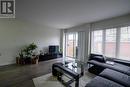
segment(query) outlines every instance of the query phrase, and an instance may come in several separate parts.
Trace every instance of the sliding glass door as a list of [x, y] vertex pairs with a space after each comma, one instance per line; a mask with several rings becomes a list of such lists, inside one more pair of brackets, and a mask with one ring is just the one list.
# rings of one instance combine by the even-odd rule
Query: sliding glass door
[[77, 48], [78, 38], [78, 34], [76, 33], [66, 33], [66, 57], [73, 58], [75, 58], [77, 55]]

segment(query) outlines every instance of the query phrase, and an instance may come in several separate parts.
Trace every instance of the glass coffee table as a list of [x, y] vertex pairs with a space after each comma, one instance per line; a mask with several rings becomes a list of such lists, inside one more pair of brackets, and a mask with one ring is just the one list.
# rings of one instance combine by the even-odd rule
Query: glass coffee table
[[[80, 61], [76, 60], [72, 62], [65, 61], [58, 63], [54, 63], [52, 66], [52, 74], [57, 77], [57, 79], [61, 82], [63, 82], [61, 83], [67, 87], [72, 87], [70, 86], [74, 81], [75, 83], [75, 87], [79, 87], [79, 78], [83, 76], [84, 74], [84, 63]], [[66, 81], [63, 79], [63, 77], [64, 75], [66, 77], [70, 80]]]

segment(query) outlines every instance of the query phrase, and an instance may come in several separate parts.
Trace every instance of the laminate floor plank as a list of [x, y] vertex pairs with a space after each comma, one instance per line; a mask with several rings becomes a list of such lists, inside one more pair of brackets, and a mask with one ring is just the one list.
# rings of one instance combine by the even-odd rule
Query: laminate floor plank
[[0, 66], [0, 87], [34, 87], [34, 85], [32, 79], [51, 72], [52, 64], [56, 62], [61, 62], [62, 60], [62, 58], [58, 58], [60, 59], [55, 59], [47, 61], [39, 62], [39, 64], [25, 65], [19, 65], [13, 64], [15, 65]]

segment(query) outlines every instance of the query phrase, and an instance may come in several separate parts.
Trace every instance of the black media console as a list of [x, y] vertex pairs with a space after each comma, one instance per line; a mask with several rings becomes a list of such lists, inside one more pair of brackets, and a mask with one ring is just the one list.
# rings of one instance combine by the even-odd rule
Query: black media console
[[57, 45], [50, 45], [49, 48], [49, 52], [45, 54], [40, 54], [39, 57], [39, 61], [44, 61], [58, 58], [62, 58], [62, 54], [63, 53], [59, 52], [59, 46]]

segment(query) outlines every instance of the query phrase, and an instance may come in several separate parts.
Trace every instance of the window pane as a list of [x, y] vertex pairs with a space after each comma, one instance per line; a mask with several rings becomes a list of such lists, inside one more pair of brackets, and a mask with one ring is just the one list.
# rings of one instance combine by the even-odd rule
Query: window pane
[[68, 36], [68, 40], [73, 40], [74, 36], [73, 38], [73, 34], [69, 34]]
[[116, 28], [112, 28], [114, 29], [108, 29], [106, 30], [106, 34], [105, 47], [105, 55], [108, 57], [115, 57], [116, 51]]
[[102, 39], [103, 35], [102, 37], [103, 33], [102, 30], [98, 30], [100, 31], [93, 31], [92, 34], [92, 53], [97, 53], [102, 54]]
[[130, 26], [128, 27], [123, 27], [121, 28], [121, 32], [120, 45], [120, 49], [119, 58], [121, 59], [130, 60]]

